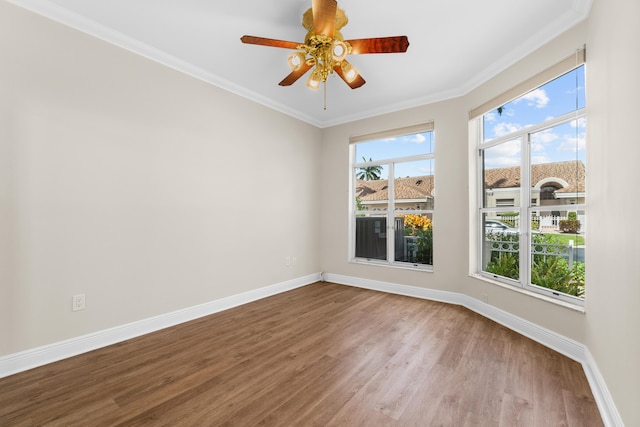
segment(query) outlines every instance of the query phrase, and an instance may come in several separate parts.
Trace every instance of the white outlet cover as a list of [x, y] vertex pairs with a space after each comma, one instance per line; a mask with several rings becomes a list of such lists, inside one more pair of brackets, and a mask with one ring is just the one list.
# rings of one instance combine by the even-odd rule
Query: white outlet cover
[[83, 294], [77, 294], [72, 297], [72, 310], [75, 311], [84, 310], [85, 308], [85, 295]]

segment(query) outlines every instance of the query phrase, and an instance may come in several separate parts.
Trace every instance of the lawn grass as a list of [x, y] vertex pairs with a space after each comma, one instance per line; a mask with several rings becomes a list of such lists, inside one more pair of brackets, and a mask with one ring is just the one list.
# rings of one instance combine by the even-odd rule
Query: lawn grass
[[558, 244], [567, 245], [569, 244], [569, 240], [574, 240], [574, 246], [584, 245], [585, 241], [584, 237], [580, 235], [570, 234], [562, 234], [548, 233], [550, 234], [544, 233], [550, 236], [555, 240], [557, 239]]

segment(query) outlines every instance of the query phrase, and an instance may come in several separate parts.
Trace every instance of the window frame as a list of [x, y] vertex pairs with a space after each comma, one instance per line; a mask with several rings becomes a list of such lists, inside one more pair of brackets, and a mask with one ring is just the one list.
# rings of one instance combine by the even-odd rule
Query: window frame
[[[570, 112], [518, 130], [486, 142], [484, 140], [484, 114], [476, 115], [470, 118], [477, 123], [475, 144], [477, 185], [476, 194], [477, 213], [476, 252], [477, 256], [475, 268], [476, 275], [489, 280], [494, 281], [570, 304], [574, 306], [584, 307], [585, 297], [577, 297], [532, 284], [531, 280], [532, 254], [532, 237], [530, 231], [530, 226], [533, 212], [538, 211], [556, 210], [587, 211], [587, 203], [562, 205], [558, 204], [540, 206], [541, 195], [535, 198], [538, 203], [534, 203], [531, 179], [532, 174], [531, 165], [531, 135], [571, 122], [587, 118], [586, 106]], [[519, 221], [519, 280], [500, 276], [483, 270], [483, 248], [485, 237], [484, 214], [488, 212], [497, 213], [505, 213], [517, 211], [520, 219], [525, 218]], [[484, 150], [519, 139], [520, 147], [520, 185], [516, 206], [510, 207], [485, 207], [484, 168]], [[581, 62], [564, 70], [553, 78], [530, 88], [519, 96], [544, 86], [547, 82], [573, 71], [585, 63]]]
[[[348, 262], [352, 263], [431, 272], [433, 271], [433, 264], [426, 264], [396, 261], [394, 239], [388, 237], [395, 235], [396, 202], [395, 197], [395, 168], [395, 164], [422, 161], [433, 161], [433, 176], [434, 182], [433, 193], [435, 193], [436, 183], [436, 135], [433, 121], [421, 124], [364, 135], [351, 137], [349, 144], [349, 201]], [[380, 166], [387, 167], [388, 181], [388, 197], [385, 217], [386, 221], [386, 244], [387, 256], [385, 260], [361, 257], [356, 257], [356, 219], [360, 211], [356, 210], [356, 170], [372, 166]], [[419, 134], [432, 132], [433, 144], [433, 152], [424, 154], [381, 159], [367, 162], [357, 161], [356, 156], [356, 148], [358, 144], [380, 140], [392, 137], [401, 137]], [[431, 210], [420, 208], [403, 210], [402, 214], [428, 214], [433, 218], [435, 214], [435, 202]]]

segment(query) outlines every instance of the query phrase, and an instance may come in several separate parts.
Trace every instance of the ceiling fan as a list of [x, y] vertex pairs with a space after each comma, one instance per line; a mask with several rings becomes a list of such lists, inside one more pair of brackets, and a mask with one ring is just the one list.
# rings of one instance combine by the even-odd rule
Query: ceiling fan
[[279, 83], [282, 87], [291, 85], [313, 68], [306, 85], [312, 89], [317, 90], [322, 82], [326, 84], [328, 76], [334, 72], [339, 76], [353, 89], [360, 87], [365, 84], [365, 80], [361, 77], [359, 73], [346, 59], [347, 54], [399, 53], [406, 52], [409, 45], [408, 36], [400, 36], [345, 40], [339, 31], [349, 22], [343, 10], [337, 8], [337, 0], [312, 0], [312, 7], [303, 14], [302, 25], [308, 31], [304, 43], [300, 43], [246, 35], [241, 38], [242, 43], [276, 47], [296, 50], [288, 56], [288, 64], [292, 72]]

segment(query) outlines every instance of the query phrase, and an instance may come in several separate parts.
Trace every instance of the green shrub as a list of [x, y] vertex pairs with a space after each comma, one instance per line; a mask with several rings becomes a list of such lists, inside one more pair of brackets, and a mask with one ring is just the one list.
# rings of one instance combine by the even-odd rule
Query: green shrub
[[576, 290], [575, 296], [583, 297], [585, 290], [585, 264], [582, 262], [574, 262], [572, 270], [572, 284], [575, 286]]
[[519, 257], [518, 253], [505, 253], [494, 255], [497, 253], [493, 252], [491, 261], [486, 265], [486, 271], [493, 274], [517, 280], [519, 279]]
[[433, 263], [433, 230], [430, 228], [426, 230], [417, 230], [416, 248], [416, 262], [432, 265]]
[[[583, 297], [585, 290], [585, 272], [584, 263], [575, 261], [571, 270], [569, 269], [568, 262], [563, 256], [536, 254], [533, 257], [533, 263], [531, 269], [531, 283], [535, 285], [578, 297]], [[491, 254], [491, 258], [484, 271], [489, 273], [517, 280], [519, 279], [519, 254], [515, 252], [501, 252], [494, 250]], [[520, 237], [516, 234], [489, 233], [486, 238], [501, 246], [504, 251], [511, 242], [518, 242]], [[541, 251], [543, 247], [535, 245], [550, 244], [560, 244], [558, 237], [551, 234], [536, 233], [532, 235], [532, 244], [536, 251]], [[517, 243], [513, 243], [513, 249], [518, 250]]]
[[536, 285], [566, 293], [565, 289], [572, 277], [568, 267], [568, 262], [563, 258], [552, 256], [543, 257], [534, 263], [531, 270], [531, 283]]
[[578, 233], [581, 227], [581, 224], [579, 220], [575, 219], [569, 219], [565, 220], [560, 220], [558, 225], [561, 232], [566, 233]]
[[575, 262], [571, 271], [569, 269], [567, 260], [561, 257], [548, 256], [534, 262], [531, 272], [531, 283], [543, 287], [570, 295], [579, 297], [583, 297], [585, 288], [584, 269], [584, 263], [579, 262]]

